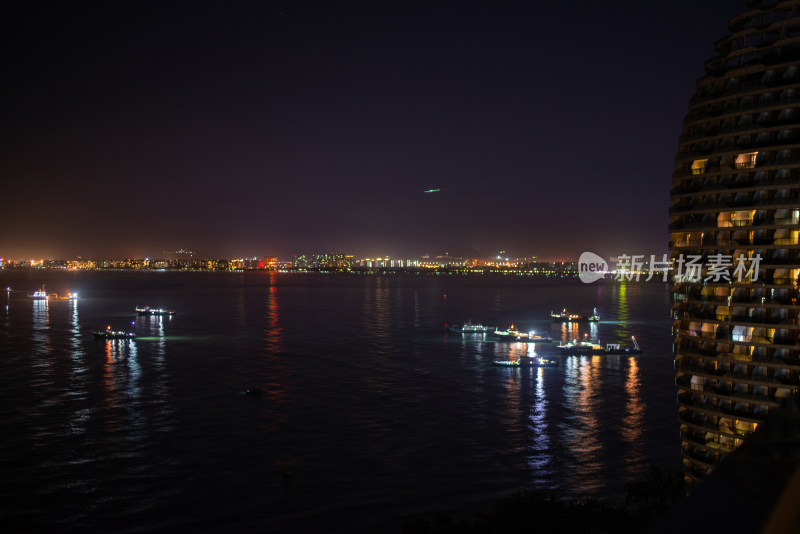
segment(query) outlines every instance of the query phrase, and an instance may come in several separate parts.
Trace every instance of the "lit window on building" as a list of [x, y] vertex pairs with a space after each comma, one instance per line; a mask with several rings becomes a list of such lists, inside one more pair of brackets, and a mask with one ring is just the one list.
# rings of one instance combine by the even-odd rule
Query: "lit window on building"
[[750, 168], [754, 168], [756, 165], [757, 152], [752, 152], [748, 153], [743, 153], [738, 155], [736, 159], [736, 167], [739, 169]]
[[708, 162], [708, 158], [694, 160], [691, 167], [693, 175], [698, 175], [706, 173], [706, 169]]

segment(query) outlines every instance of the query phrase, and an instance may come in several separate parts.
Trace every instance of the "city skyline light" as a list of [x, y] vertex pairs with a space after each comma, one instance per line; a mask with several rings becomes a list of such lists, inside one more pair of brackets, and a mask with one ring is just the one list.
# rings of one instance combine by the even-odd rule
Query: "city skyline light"
[[290, 256], [301, 251], [339, 251], [364, 256], [418, 256], [448, 252], [457, 257], [486, 257], [505, 249], [515, 256], [566, 260], [587, 249], [609, 256], [621, 250], [666, 252], [669, 193], [680, 120], [704, 60], [713, 54], [708, 35], [725, 35], [725, 21], [743, 9], [743, 2], [682, 0], [663, 6], [637, 2], [545, 6], [511, 3], [453, 6], [424, 4], [344, 6], [289, 3], [174, 3], [14, 5], [5, 21], [4, 147], [0, 255], [7, 258], [150, 257], [186, 246], [206, 257]]

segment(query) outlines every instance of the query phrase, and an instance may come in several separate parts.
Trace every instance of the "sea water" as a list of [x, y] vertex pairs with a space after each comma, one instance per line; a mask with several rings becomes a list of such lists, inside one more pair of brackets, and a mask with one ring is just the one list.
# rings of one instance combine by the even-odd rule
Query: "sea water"
[[[568, 497], [622, 499], [625, 483], [645, 474], [650, 465], [679, 469], [680, 447], [671, 346], [670, 291], [664, 283], [602, 281], [587, 286], [576, 279], [508, 275], [360, 274], [110, 271], [76, 272], [30, 269], [0, 271], [0, 306], [0, 465], [0, 523], [19, 531], [126, 532], [172, 530], [216, 531], [232, 528], [256, 528], [271, 531], [391, 531], [415, 516], [438, 513], [469, 515], [520, 489], [540, 488]], [[468, 321], [553, 335], [555, 342], [587, 338], [626, 343], [635, 335], [643, 350], [640, 356], [563, 357], [555, 368], [496, 368], [490, 362], [536, 353], [556, 355], [555, 345], [498, 343], [485, 336], [448, 333], [443, 325]], [[600, 323], [552, 323], [548, 314], [565, 308], [573, 314], [598, 308]], [[134, 342], [96, 340], [91, 332], [107, 328], [135, 331]], [[28, 298], [41, 285], [61, 295], [77, 291], [79, 300]], [[146, 305], [177, 310], [174, 316], [139, 317], [133, 308]], [[242, 395], [245, 388], [262, 388], [261, 396]]]

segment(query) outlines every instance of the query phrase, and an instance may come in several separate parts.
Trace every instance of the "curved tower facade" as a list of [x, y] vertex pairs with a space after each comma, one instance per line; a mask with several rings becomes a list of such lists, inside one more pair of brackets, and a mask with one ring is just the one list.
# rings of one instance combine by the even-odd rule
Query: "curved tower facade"
[[[704, 478], [719, 459], [740, 445], [769, 411], [800, 390], [800, 309], [798, 283], [800, 276], [800, 0], [760, 0], [745, 2], [747, 11], [729, 21], [729, 34], [715, 43], [716, 56], [705, 63], [706, 75], [698, 80], [680, 136], [671, 194], [670, 250], [684, 276], [675, 284], [673, 304], [675, 365], [684, 471], [689, 481]], [[693, 273], [687, 263], [703, 266]]]

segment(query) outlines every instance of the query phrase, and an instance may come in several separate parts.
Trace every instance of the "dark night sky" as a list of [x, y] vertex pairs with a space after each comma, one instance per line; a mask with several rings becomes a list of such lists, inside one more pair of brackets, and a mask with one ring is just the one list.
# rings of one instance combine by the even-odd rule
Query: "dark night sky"
[[140, 257], [183, 248], [218, 257], [276, 255], [285, 258], [295, 252], [337, 251], [359, 255], [491, 254], [503, 249], [516, 256], [576, 258], [583, 249], [602, 253], [660, 253], [666, 250], [670, 181], [681, 123], [704, 61], [713, 56], [713, 42], [725, 35], [727, 19], [745, 10], [742, 0], [515, 2], [328, 2], [316, 4], [297, 2], [33, 2], [22, 0], [5, 7], [2, 19], [3, 48], [0, 257]]

